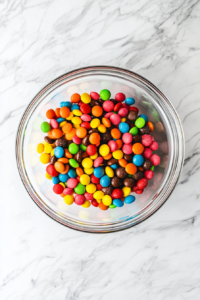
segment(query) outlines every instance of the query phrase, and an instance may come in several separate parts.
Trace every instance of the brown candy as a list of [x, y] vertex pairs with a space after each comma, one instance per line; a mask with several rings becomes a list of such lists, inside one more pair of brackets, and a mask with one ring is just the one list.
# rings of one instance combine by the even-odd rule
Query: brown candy
[[150, 170], [152, 166], [152, 164], [150, 160], [149, 159], [145, 159], [145, 160], [142, 166], [144, 170]]
[[126, 177], [127, 175], [127, 173], [123, 167], [120, 167], [116, 169], [116, 173], [117, 177], [118, 177], [122, 179]]
[[88, 133], [90, 134], [94, 133], [98, 133], [98, 130], [96, 129], [90, 129]]
[[103, 134], [102, 138], [102, 142], [104, 143], [108, 143], [112, 138], [110, 133], [107, 132]]
[[55, 143], [56, 147], [61, 146], [59, 147], [66, 148], [67, 148], [69, 143], [68, 142], [67, 140], [60, 138], [56, 140]]
[[48, 136], [45, 136], [44, 139], [48, 144], [53, 144], [54, 142], [54, 140], [49, 138]]
[[136, 135], [134, 136], [133, 137], [133, 142], [136, 143], [141, 142], [142, 139], [140, 135]]
[[90, 146], [89, 135], [88, 135], [86, 136], [82, 139], [82, 144], [87, 147], [89, 144]]
[[124, 154], [124, 159], [128, 161], [132, 161], [133, 155], [131, 154]]
[[96, 100], [91, 100], [90, 105], [92, 107], [100, 105], [98, 104], [100, 103]]
[[134, 174], [133, 175], [133, 179], [137, 180], [137, 181], [143, 178], [144, 176], [143, 172], [142, 171], [138, 171]]
[[50, 159], [50, 163], [52, 164], [56, 164], [55, 163], [57, 160], [56, 156], [52, 156]]
[[136, 120], [138, 117], [138, 115], [136, 111], [133, 110], [129, 112], [127, 117], [128, 119], [128, 120], [132, 121], [136, 121]]
[[118, 162], [118, 160], [113, 158], [113, 159], [108, 160], [107, 163], [108, 166], [115, 164], [119, 163]]
[[121, 186], [122, 181], [121, 180], [121, 179], [115, 176], [115, 178], [114, 176], [111, 180], [111, 185], [116, 188]]
[[109, 186], [110, 187], [104, 187], [102, 188], [102, 192], [106, 195], [111, 195], [113, 191], [113, 188]]
[[84, 151], [80, 150], [75, 154], [74, 158], [77, 162], [81, 163], [83, 154], [83, 152]]
[[128, 178], [124, 179], [124, 180], [123, 184], [124, 182], [124, 186], [128, 187], [133, 188], [134, 184], [135, 186], [136, 181], [132, 178]]
[[139, 131], [141, 135], [148, 134], [150, 133], [150, 129], [146, 124], [144, 127], [139, 129]]

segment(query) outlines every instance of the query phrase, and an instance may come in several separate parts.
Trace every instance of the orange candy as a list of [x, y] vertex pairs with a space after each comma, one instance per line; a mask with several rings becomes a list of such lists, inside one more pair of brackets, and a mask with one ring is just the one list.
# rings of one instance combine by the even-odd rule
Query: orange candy
[[137, 168], [141, 171], [145, 170], [141, 167], [139, 167]]
[[72, 129], [72, 124], [71, 123], [67, 123], [63, 125], [62, 130], [64, 133], [69, 133]]
[[60, 173], [65, 171], [65, 167], [63, 163], [56, 161], [58, 162], [55, 162], [54, 166], [57, 172], [61, 172]]
[[56, 117], [59, 118], [60, 116], [60, 108], [56, 108], [55, 111]]
[[70, 159], [70, 158], [74, 157], [73, 156], [69, 151], [68, 149], [64, 149], [65, 153], [65, 157]]
[[54, 139], [53, 132], [52, 134], [53, 130], [52, 128], [47, 134], [49, 138]]
[[85, 173], [83, 172], [82, 168], [78, 167], [77, 169], [76, 167], [76, 173], [79, 177]]
[[140, 143], [136, 143], [132, 146], [132, 150], [134, 154], [142, 154], [144, 150], [144, 146]]
[[125, 170], [128, 174], [132, 175], [136, 173], [137, 171], [137, 167], [132, 163], [130, 163], [126, 165]]
[[104, 117], [103, 119], [102, 117], [102, 122], [104, 126], [108, 128], [111, 127], [111, 123], [109, 119]]
[[152, 132], [154, 128], [154, 125], [149, 121], [148, 120], [147, 125], [150, 129], [150, 132]]
[[119, 129], [115, 128], [111, 130], [111, 136], [115, 139], [119, 139], [121, 137], [121, 133]]
[[103, 114], [103, 110], [102, 107], [98, 106], [94, 106], [92, 109], [92, 112], [93, 116], [98, 117], [99, 117]]
[[80, 95], [78, 93], [74, 93], [71, 97], [71, 102], [74, 103], [78, 103], [81, 99]]
[[66, 167], [64, 171], [59, 173], [63, 174], [67, 174], [69, 170], [69, 165], [66, 165]]
[[49, 109], [46, 113], [46, 117], [49, 119], [53, 119], [55, 116], [56, 115], [54, 110], [53, 109]]
[[125, 168], [127, 164], [127, 161], [126, 160], [122, 158], [123, 159], [119, 159], [118, 162], [121, 167]]
[[69, 108], [64, 106], [64, 108], [63, 106], [60, 110], [60, 116], [63, 118], [67, 118], [70, 114], [70, 109]]
[[83, 127], [81, 127], [77, 129], [76, 132], [77, 137], [82, 138], [84, 138], [87, 134], [87, 130]]
[[62, 158], [64, 157], [60, 158], [59, 157], [58, 162], [64, 163], [62, 164], [66, 164], [70, 161], [66, 158]]
[[107, 154], [109, 155], [102, 157], [106, 160], [108, 160], [112, 158], [112, 153]]
[[53, 129], [52, 131], [52, 135], [54, 139], [57, 139], [62, 137], [63, 135], [63, 133], [61, 129]]
[[121, 149], [121, 148], [123, 144], [122, 140], [120, 139], [116, 140], [116, 142], [118, 147], [117, 150]]
[[105, 206], [102, 202], [100, 203], [99, 204], [99, 208], [102, 210], [107, 210], [108, 208], [108, 206]]
[[68, 140], [72, 140], [73, 138], [76, 134], [76, 129], [75, 128], [71, 128], [73, 129], [68, 133], [65, 134], [66, 139]]
[[100, 135], [97, 133], [92, 133], [89, 138], [90, 143], [94, 145], [98, 144], [100, 141]]
[[61, 197], [65, 197], [65, 194], [61, 193], [63, 194], [60, 194]]

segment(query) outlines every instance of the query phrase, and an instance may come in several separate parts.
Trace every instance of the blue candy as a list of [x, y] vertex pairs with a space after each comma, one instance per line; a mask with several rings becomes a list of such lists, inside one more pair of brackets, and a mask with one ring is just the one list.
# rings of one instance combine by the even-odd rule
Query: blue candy
[[93, 173], [95, 177], [100, 178], [105, 174], [104, 169], [103, 167], [98, 167], [94, 169]]
[[52, 180], [53, 184], [58, 184], [60, 182], [58, 177], [52, 177]]
[[115, 170], [116, 169], [119, 167], [118, 164], [114, 164], [109, 166], [111, 167], [111, 168]]
[[67, 102], [61, 102], [60, 105], [61, 109], [62, 107], [66, 107], [70, 108], [71, 106], [71, 102], [65, 101]]
[[111, 181], [110, 178], [106, 175], [105, 175], [100, 179], [100, 183], [102, 187], [108, 187], [109, 186]]
[[71, 111], [76, 110], [74, 109], [79, 110], [80, 108], [81, 107], [77, 104], [73, 104], [71, 108]]
[[70, 169], [67, 174], [69, 174], [67, 175], [71, 178], [76, 178], [77, 176], [76, 171], [74, 169]]
[[114, 198], [113, 203], [116, 207], [122, 207], [124, 204], [125, 203], [121, 200], [119, 199], [115, 199]]
[[126, 197], [124, 201], [126, 204], [130, 204], [134, 202], [135, 200], [135, 196], [130, 195]]
[[62, 182], [66, 182], [69, 178], [70, 177], [66, 174], [59, 174], [59, 176], [58, 176], [60, 181]]
[[54, 151], [54, 155], [58, 158], [60, 158], [64, 156], [64, 149], [61, 147], [59, 146], [55, 148]]
[[123, 133], [129, 132], [129, 125], [127, 123], [123, 122], [119, 124], [119, 130]]
[[140, 114], [142, 115], [138, 116], [144, 119], [147, 124], [148, 121], [148, 117], [144, 114]]
[[130, 97], [125, 99], [125, 103], [128, 105], [133, 105], [135, 102], [136, 101], [132, 98]]
[[144, 159], [142, 155], [135, 155], [133, 158], [133, 162], [136, 166], [140, 166], [144, 163]]
[[57, 122], [60, 123], [64, 121], [66, 121], [66, 119], [65, 118], [61, 118], [61, 117], [57, 119]]

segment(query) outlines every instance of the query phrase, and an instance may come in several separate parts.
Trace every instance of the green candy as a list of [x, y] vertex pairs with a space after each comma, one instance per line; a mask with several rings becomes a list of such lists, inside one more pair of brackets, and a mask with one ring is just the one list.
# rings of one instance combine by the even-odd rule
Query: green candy
[[109, 90], [105, 89], [103, 89], [102, 91], [101, 89], [100, 96], [102, 100], [106, 100], [110, 99], [111, 94]]
[[85, 186], [80, 183], [78, 183], [78, 184], [74, 189], [75, 193], [80, 194], [84, 194], [85, 192]]
[[111, 209], [113, 209], [117, 207], [113, 204], [112, 204], [108, 207]]
[[132, 178], [133, 176], [130, 174], [128, 174], [128, 177]]
[[153, 167], [152, 165], [151, 170], [154, 171], [154, 166]]
[[136, 127], [134, 127], [130, 129], [129, 132], [130, 133], [133, 135], [137, 135], [138, 133], [138, 128]]
[[41, 130], [45, 133], [49, 132], [51, 129], [51, 125], [47, 122], [43, 122], [41, 125]]
[[86, 151], [87, 147], [82, 144], [81, 143], [80, 148], [81, 150]]
[[79, 163], [74, 159], [69, 159], [69, 163], [71, 167], [72, 166], [74, 168], [78, 168], [79, 167]]
[[79, 146], [77, 144], [73, 143], [71, 143], [68, 148], [69, 152], [72, 154], [76, 154], [79, 150]]
[[143, 118], [139, 117], [135, 122], [135, 126], [138, 128], [143, 128], [145, 124], [145, 120]]

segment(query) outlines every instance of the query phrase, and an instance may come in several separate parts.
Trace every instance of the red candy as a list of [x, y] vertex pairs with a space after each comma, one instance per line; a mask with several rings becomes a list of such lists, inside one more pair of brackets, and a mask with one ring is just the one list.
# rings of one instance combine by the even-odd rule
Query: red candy
[[97, 92], [91, 92], [90, 95], [91, 99], [96, 100], [97, 100], [101, 97], [100, 96]]
[[98, 207], [99, 205], [99, 204], [96, 200], [92, 200], [91, 203], [93, 206]]
[[62, 194], [64, 190], [63, 186], [59, 184], [55, 184], [53, 187], [53, 189], [54, 193], [58, 194]]
[[129, 111], [130, 107], [130, 106], [125, 103], [122, 103], [122, 107], [125, 108], [127, 108]]
[[145, 158], [149, 159], [152, 155], [152, 150], [149, 148], [145, 148], [143, 154], [144, 158]]
[[122, 148], [123, 153], [126, 154], [132, 154], [133, 150], [132, 152], [132, 144], [124, 144]]
[[147, 170], [144, 172], [144, 176], [147, 180], [151, 180], [152, 179], [154, 174], [152, 170]]
[[141, 144], [142, 142], [143, 146], [148, 147], [150, 146], [153, 140], [151, 135], [145, 134], [146, 135], [142, 135], [142, 139]]
[[111, 152], [113, 152], [117, 150], [118, 148], [116, 141], [112, 140], [108, 142], [108, 146], [109, 146]]
[[91, 116], [86, 114], [84, 114], [80, 117], [82, 121], [89, 122], [91, 121]]
[[80, 110], [83, 114], [89, 114], [91, 111], [91, 106], [87, 104], [83, 103], [82, 105], [81, 103]]
[[74, 135], [72, 139], [74, 143], [80, 145], [82, 141], [80, 138], [75, 135], [75, 137]]
[[123, 191], [120, 189], [114, 189], [111, 195], [112, 198], [115, 199], [119, 199], [123, 197]]
[[122, 121], [121, 120], [120, 116], [116, 114], [112, 114], [110, 117], [110, 121], [111, 121], [113, 125], [120, 125], [118, 124]]
[[97, 184], [101, 183], [100, 182], [100, 178], [95, 177], [95, 176], [93, 173], [90, 178], [91, 178], [92, 183]]
[[91, 194], [87, 192], [85, 192], [84, 195], [85, 199], [88, 200], [93, 200], [93, 194]]
[[102, 190], [103, 186], [102, 188], [101, 184], [97, 184], [97, 190]]
[[85, 201], [85, 197], [82, 195], [77, 195], [79, 194], [76, 195], [74, 200], [77, 205], [82, 205]]
[[66, 195], [71, 195], [73, 193], [73, 189], [69, 188], [65, 188], [63, 191], [63, 194]]
[[150, 160], [154, 166], [156, 166], [160, 164], [160, 158], [157, 154], [153, 154], [150, 159]]
[[150, 148], [152, 151], [156, 151], [158, 148], [158, 143], [154, 141], [153, 141], [151, 145], [150, 144]]
[[134, 192], [137, 194], [142, 194], [144, 190], [143, 189], [139, 189]]
[[131, 133], [124, 133], [122, 137], [122, 142], [123, 140], [124, 144], [131, 144], [133, 139], [133, 137]]
[[119, 116], [121, 117], [125, 117], [128, 113], [129, 110], [128, 109], [124, 107], [125, 108], [120, 108], [118, 112]]
[[102, 106], [104, 110], [104, 111], [109, 112], [113, 111], [114, 107], [114, 103], [112, 101], [108, 100], [104, 102]]
[[113, 112], [109, 112], [107, 113], [106, 113], [104, 117], [109, 119], [112, 114], [113, 116]]
[[132, 110], [137, 112], [138, 114], [139, 110], [137, 107], [131, 107], [130, 106], [129, 111], [133, 111]]
[[122, 93], [117, 93], [115, 96], [115, 100], [120, 101], [118, 102], [123, 102], [125, 99], [125, 95]]
[[87, 146], [87, 147], [86, 151], [89, 156], [92, 156], [96, 154], [97, 150], [96, 146], [95, 146], [91, 144], [92, 145]]
[[118, 103], [114, 106], [114, 111], [117, 112], [122, 106], [122, 104], [120, 102]]
[[139, 189], [143, 189], [147, 187], [148, 183], [148, 180], [145, 178], [140, 179], [137, 183], [137, 186]]
[[100, 166], [103, 162], [103, 157], [98, 157], [94, 160], [94, 164], [93, 162], [95, 168]]
[[91, 127], [89, 122], [82, 122], [81, 125], [81, 127], [83, 127], [87, 129], [88, 131]]
[[69, 178], [67, 181], [67, 187], [72, 188], [70, 189], [74, 189], [77, 185], [78, 183], [77, 179], [73, 178]]
[[49, 164], [46, 168], [46, 171], [50, 176], [55, 177], [59, 175], [59, 174], [56, 170], [53, 164]]

